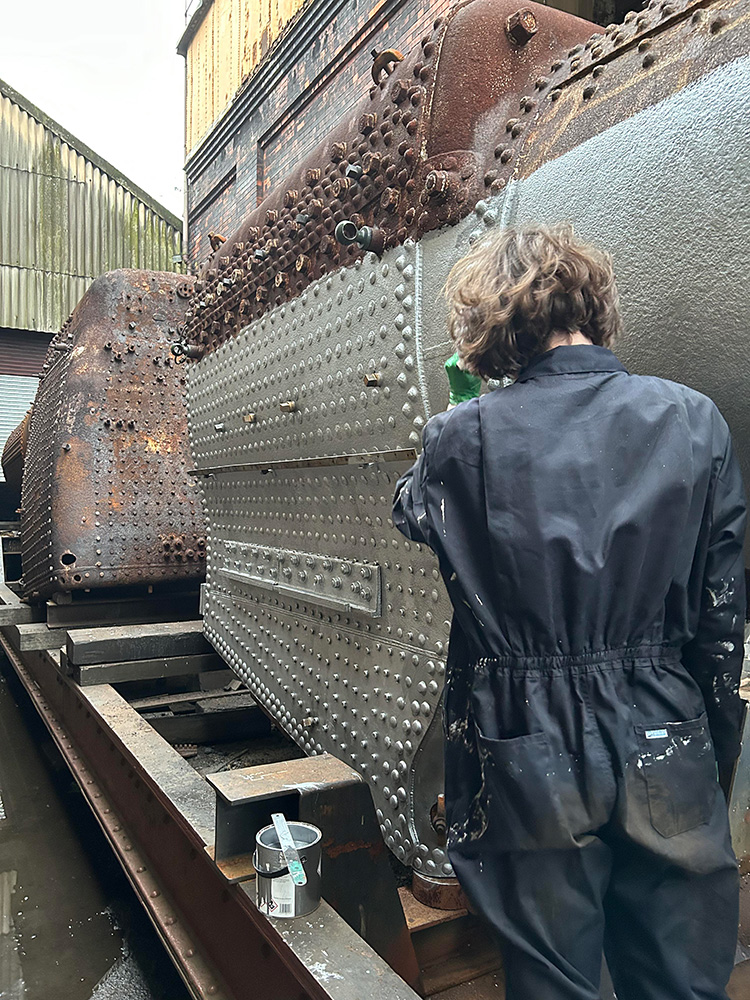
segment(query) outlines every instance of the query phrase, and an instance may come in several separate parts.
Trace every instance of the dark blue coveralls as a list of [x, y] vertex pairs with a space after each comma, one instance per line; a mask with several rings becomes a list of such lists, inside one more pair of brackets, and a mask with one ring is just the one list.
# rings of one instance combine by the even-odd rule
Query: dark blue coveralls
[[515, 383], [431, 418], [424, 431], [422, 455], [397, 486], [392, 519], [401, 532], [435, 550], [455, 610], [445, 691], [447, 850], [470, 901], [500, 933], [510, 1000], [597, 1000], [603, 948], [619, 1000], [722, 1000], [733, 963], [738, 921], [738, 877], [716, 765], [728, 770], [739, 752], [742, 703], [738, 694], [745, 612], [743, 487], [726, 424], [711, 400], [687, 387], [657, 378], [631, 375], [605, 347], [561, 346], [533, 360]]

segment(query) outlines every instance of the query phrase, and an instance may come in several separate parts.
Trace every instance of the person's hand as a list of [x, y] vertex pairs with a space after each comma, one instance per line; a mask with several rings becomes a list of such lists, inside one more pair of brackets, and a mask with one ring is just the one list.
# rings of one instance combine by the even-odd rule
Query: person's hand
[[450, 387], [449, 408], [459, 403], [478, 397], [481, 391], [482, 379], [464, 370], [461, 366], [458, 351], [445, 363], [445, 368], [448, 378]]

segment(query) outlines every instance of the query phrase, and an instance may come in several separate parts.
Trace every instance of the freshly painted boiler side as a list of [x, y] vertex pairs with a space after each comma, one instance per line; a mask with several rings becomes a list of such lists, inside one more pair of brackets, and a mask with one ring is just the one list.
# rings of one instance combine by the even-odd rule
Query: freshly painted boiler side
[[[188, 317], [188, 339], [202, 359], [189, 362], [188, 423], [197, 471], [202, 475], [210, 528], [205, 623], [207, 636], [278, 722], [309, 754], [327, 750], [352, 763], [371, 783], [385, 840], [397, 856], [428, 876], [451, 875], [433, 810], [441, 787], [441, 697], [450, 610], [432, 554], [398, 536], [390, 522], [391, 495], [399, 474], [416, 454], [424, 421], [447, 404], [442, 364], [450, 352], [440, 291], [451, 265], [487, 228], [529, 219], [572, 219], [578, 231], [615, 253], [628, 331], [620, 352], [633, 367], [679, 378], [713, 394], [731, 420], [745, 471], [750, 453], [740, 381], [747, 367], [742, 339], [750, 318], [746, 243], [750, 220], [740, 192], [748, 187], [748, 0], [654, 3], [601, 32], [548, 8], [530, 6], [540, 30], [520, 45], [508, 44], [505, 26], [515, 9], [500, 0], [474, 0], [456, 7], [364, 101], [361, 108], [243, 223], [207, 266]], [[374, 230], [374, 253], [337, 244], [333, 229], [346, 218]]]

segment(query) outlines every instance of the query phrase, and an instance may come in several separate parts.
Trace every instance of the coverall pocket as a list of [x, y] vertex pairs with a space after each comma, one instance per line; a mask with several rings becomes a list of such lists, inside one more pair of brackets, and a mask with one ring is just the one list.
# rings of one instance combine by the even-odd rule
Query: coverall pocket
[[493, 846], [502, 851], [558, 849], [572, 846], [570, 833], [562, 822], [560, 800], [554, 781], [552, 755], [547, 733], [537, 733], [506, 739], [488, 739], [477, 728], [478, 744], [482, 764], [484, 801], [488, 830]]
[[689, 831], [709, 821], [713, 812], [717, 783], [715, 758], [706, 715], [704, 714], [694, 720], [685, 722], [635, 726], [639, 741], [639, 754], [637, 765], [646, 783], [651, 824], [657, 832], [667, 839]]

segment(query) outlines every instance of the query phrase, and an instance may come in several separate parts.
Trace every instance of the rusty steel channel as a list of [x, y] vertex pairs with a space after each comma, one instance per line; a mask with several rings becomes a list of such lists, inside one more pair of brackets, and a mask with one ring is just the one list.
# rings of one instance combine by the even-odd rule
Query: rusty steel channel
[[214, 797], [206, 781], [107, 684], [82, 689], [60, 671], [59, 654], [46, 651], [18, 652], [11, 643], [7, 626], [0, 633], [0, 643], [59, 749], [181, 975], [196, 1000], [244, 1000], [253, 996], [286, 1000], [417, 1000], [418, 995], [323, 901], [311, 920], [273, 921], [260, 914], [250, 896], [252, 883], [230, 884], [213, 861]]

